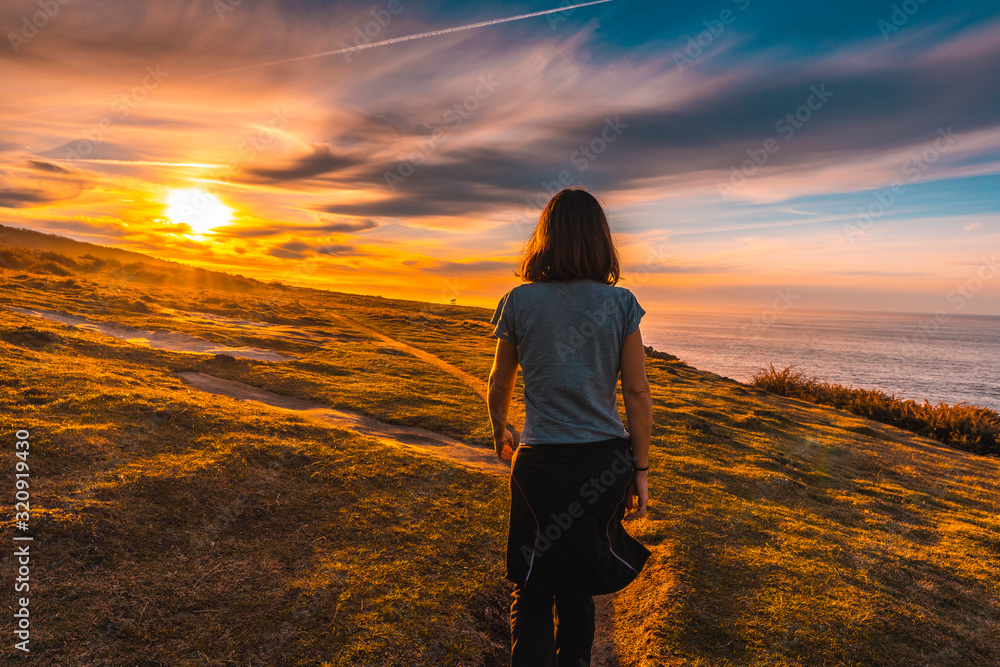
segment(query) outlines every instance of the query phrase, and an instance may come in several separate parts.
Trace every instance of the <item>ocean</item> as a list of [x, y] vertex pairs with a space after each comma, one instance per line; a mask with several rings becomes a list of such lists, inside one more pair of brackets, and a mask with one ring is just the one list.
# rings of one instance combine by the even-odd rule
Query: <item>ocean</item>
[[1000, 316], [950, 315], [940, 322], [931, 314], [913, 314], [818, 311], [779, 314], [773, 311], [756, 313], [648, 312], [641, 321], [643, 344], [674, 355], [693, 366], [747, 383], [755, 371], [773, 364], [777, 370], [792, 365], [810, 377], [857, 388], [876, 389], [899, 398], [953, 404], [961, 402], [1000, 411]]

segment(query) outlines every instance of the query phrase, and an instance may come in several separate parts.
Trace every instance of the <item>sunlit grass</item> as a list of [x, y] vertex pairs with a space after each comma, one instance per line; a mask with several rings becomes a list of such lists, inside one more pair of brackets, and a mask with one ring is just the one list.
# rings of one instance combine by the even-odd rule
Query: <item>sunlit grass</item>
[[[223, 343], [275, 349], [299, 356], [286, 364], [153, 350], [0, 309], [0, 397], [10, 424], [33, 428], [33, 517], [39, 560], [35, 665], [218, 664], [443, 665], [505, 664], [508, 588], [501, 578], [506, 522], [507, 482], [265, 408], [191, 390], [171, 373], [191, 369], [367, 414], [383, 421], [425, 426], [486, 447], [489, 434], [485, 403], [472, 389], [433, 365], [386, 348], [349, 324], [350, 320], [434, 354], [485, 381], [495, 345], [486, 324], [492, 311], [278, 287], [205, 272], [160, 281], [148, 266], [86, 268], [22, 252], [24, 263], [0, 272], [0, 304], [55, 309], [136, 326], [169, 328]], [[768, 393], [673, 361], [648, 358], [655, 412], [649, 516], [628, 527], [654, 554], [638, 581], [616, 595], [616, 638], [623, 665], [984, 665], [1000, 663], [1000, 495], [998, 462], [829, 407]], [[162, 308], [292, 324], [332, 334], [320, 348], [270, 337], [265, 329], [247, 330], [164, 316]]]

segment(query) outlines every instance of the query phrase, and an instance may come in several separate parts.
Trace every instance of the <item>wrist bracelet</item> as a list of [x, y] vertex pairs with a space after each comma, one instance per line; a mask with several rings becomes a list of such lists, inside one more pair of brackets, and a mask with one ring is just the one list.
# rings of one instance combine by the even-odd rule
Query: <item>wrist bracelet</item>
[[647, 471], [649, 470], [649, 466], [647, 464], [647, 466], [643, 468], [633, 467], [634, 471]]

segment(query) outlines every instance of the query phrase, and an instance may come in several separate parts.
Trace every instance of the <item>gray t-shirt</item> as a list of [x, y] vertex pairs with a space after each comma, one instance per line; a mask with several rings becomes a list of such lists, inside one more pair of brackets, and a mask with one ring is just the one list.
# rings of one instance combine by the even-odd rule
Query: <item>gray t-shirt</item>
[[625, 337], [636, 330], [645, 312], [630, 290], [589, 279], [524, 283], [513, 288], [502, 297], [491, 320], [496, 337], [516, 345], [524, 389], [525, 424], [519, 441], [526, 444], [593, 442], [618, 437], [628, 437], [617, 408], [617, 391], [621, 352]]

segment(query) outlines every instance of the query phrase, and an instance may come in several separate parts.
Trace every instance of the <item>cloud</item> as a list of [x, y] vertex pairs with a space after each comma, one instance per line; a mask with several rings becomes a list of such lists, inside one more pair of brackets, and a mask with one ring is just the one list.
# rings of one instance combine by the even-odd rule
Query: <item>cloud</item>
[[418, 259], [417, 263], [421, 270], [438, 273], [482, 273], [493, 272], [501, 270], [508, 270], [513, 268], [513, 263], [509, 261], [499, 260], [483, 260], [464, 262], [441, 260], [435, 260], [425, 263], [421, 263]]
[[268, 249], [268, 254], [285, 259], [304, 259], [312, 254], [333, 255], [351, 255], [358, 254], [355, 247], [349, 245], [324, 243], [310, 244], [298, 239], [294, 239]]
[[45, 192], [41, 190], [23, 189], [19, 190], [9, 189], [0, 189], [0, 207], [15, 208], [19, 208], [48, 203], [55, 201], [62, 197]]
[[642, 265], [633, 268], [622, 266], [623, 274], [628, 274], [633, 273], [642, 274], [646, 272], [653, 274], [706, 274], [723, 273], [735, 271], [738, 267], [733, 265], [713, 264], [702, 265], [688, 264], [690, 265], [660, 263], [662, 264]]
[[288, 165], [280, 167], [261, 167], [245, 169], [245, 173], [259, 177], [261, 182], [279, 183], [303, 180], [326, 174], [339, 172], [360, 162], [359, 158], [351, 156], [338, 154], [329, 146], [316, 146], [310, 154], [294, 160]]
[[288, 234], [304, 234], [314, 236], [323, 236], [329, 234], [353, 234], [380, 227], [379, 223], [371, 219], [365, 218], [358, 219], [342, 218], [332, 222], [321, 216], [320, 225], [306, 224], [291, 221], [273, 222], [269, 224], [255, 224], [233, 225], [219, 228], [213, 233], [220, 238], [260, 238], [277, 235]]
[[45, 162], [34, 160], [29, 160], [29, 164], [34, 168], [43, 171], [62, 174], [70, 174], [71, 172], [57, 165]]
[[964, 226], [963, 229], [966, 232], [970, 232], [984, 228], [980, 222], [973, 222]]
[[88, 139], [77, 139], [65, 142], [54, 148], [36, 153], [39, 157], [72, 161], [79, 158], [91, 160], [112, 160], [135, 161], [145, 157], [134, 149], [130, 147], [106, 140], [92, 141]]
[[15, 167], [9, 170], [0, 170], [0, 207], [9, 208], [28, 208], [53, 204], [74, 199], [83, 191], [84, 180], [77, 175], [47, 163], [30, 161], [28, 168]]
[[484, 209], [491, 202], [511, 203], [511, 199], [493, 196], [486, 193], [476, 194], [476, 188], [468, 184], [457, 184], [437, 198], [430, 198], [433, 194], [422, 189], [420, 197], [408, 196], [389, 196], [371, 201], [343, 204], [327, 205], [321, 209], [327, 212], [350, 215], [369, 215], [389, 217], [412, 218], [447, 216], [457, 217]]
[[298, 240], [293, 240], [280, 245], [278, 247], [288, 251], [295, 252], [299, 252], [310, 249], [313, 247], [308, 244]]
[[332, 255], [355, 254], [356, 250], [353, 246], [342, 244], [328, 244], [328, 245], [315, 246], [315, 252], [326, 255]]
[[276, 257], [284, 259], [303, 259], [307, 256], [305, 253], [288, 250], [278, 247], [274, 247], [267, 250], [267, 254]]
[[369, 218], [353, 219], [343, 219], [328, 222], [316, 230], [326, 232], [356, 233], [379, 227], [379, 223]]
[[921, 278], [926, 277], [926, 273], [907, 271], [891, 271], [869, 270], [860, 270], [827, 271], [826, 273], [832, 275], [859, 276], [886, 277], [909, 278]]
[[262, 238], [277, 235], [304, 231], [311, 228], [301, 226], [297, 226], [287, 223], [276, 222], [268, 225], [247, 224], [243, 225], [230, 225], [213, 230], [214, 235], [219, 238], [234, 238], [238, 239], [247, 238]]
[[[406, 117], [395, 111], [384, 115], [384, 133], [370, 131], [379, 115], [371, 113], [344, 129], [351, 137], [359, 132], [368, 137], [367, 161], [324, 182], [326, 186], [364, 189], [375, 194], [360, 201], [329, 203], [320, 210], [343, 215], [421, 218], [474, 215], [490, 209], [523, 207], [524, 198], [544, 198], [562, 175], [608, 195], [646, 189], [657, 183], [678, 192], [691, 189], [712, 192], [770, 139], [778, 146], [738, 195], [757, 198], [765, 189], [771, 198], [852, 191], [892, 183], [912, 156], [919, 156], [938, 136], [937, 129], [949, 127], [965, 138], [1000, 127], [1000, 106], [992, 99], [1000, 84], [1000, 40], [984, 44], [975, 33], [949, 35], [950, 50], [929, 50], [904, 59], [873, 41], [856, 44], [841, 51], [792, 59], [774, 48], [724, 74], [690, 73], [687, 88], [679, 90], [678, 73], [670, 68], [639, 67], [632, 72], [609, 65], [588, 64], [584, 70], [597, 87], [614, 74], [617, 87], [646, 91], [642, 97], [608, 91], [604, 104], [589, 106], [578, 102], [586, 93], [573, 89], [557, 105], [544, 103], [530, 85], [508, 78], [502, 98], [490, 99], [460, 128], [405, 171], [399, 166], [426, 143], [436, 118], [422, 109]], [[941, 157], [920, 178], [932, 179], [964, 174], [959, 161], [1000, 148], [1000, 137], [980, 137]], [[525, 57], [523, 81], [547, 81], [549, 74]], [[385, 175], [413, 171], [389, 187]], [[996, 168], [996, 159], [978, 165], [979, 172]], [[440, 94], [440, 109], [447, 109], [447, 94]], [[610, 131], [608, 119], [622, 131]], [[567, 75], [555, 64], [553, 73]], [[538, 54], [550, 45], [538, 45]]]

